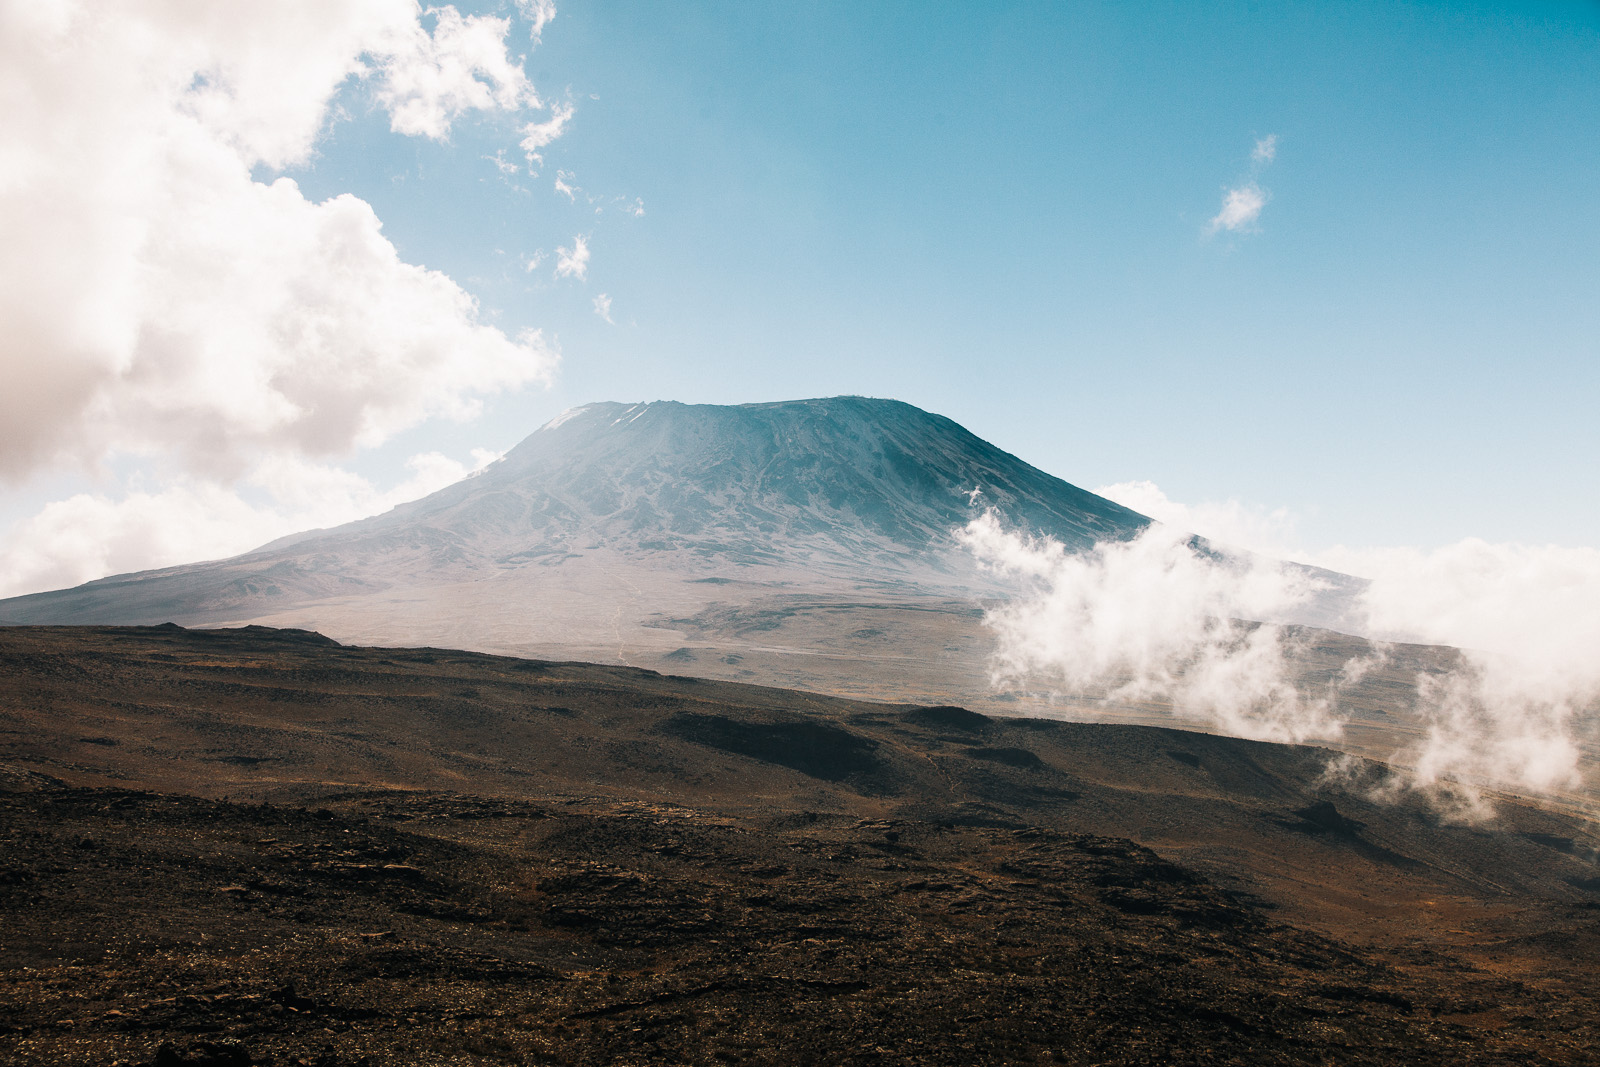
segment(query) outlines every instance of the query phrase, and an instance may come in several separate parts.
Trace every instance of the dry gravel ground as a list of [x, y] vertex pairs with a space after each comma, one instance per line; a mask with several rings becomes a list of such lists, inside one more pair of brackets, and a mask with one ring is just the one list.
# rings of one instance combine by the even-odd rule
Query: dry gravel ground
[[437, 650], [349, 649], [285, 631], [0, 629], [0, 1062], [24, 1064], [1083, 1064], [1579, 1064], [1600, 1062], [1600, 880], [1593, 823], [1503, 799], [1491, 824], [1453, 825], [1419, 799], [1385, 807], [1323, 777], [1327, 753], [1153, 729], [989, 720], [959, 709], [878, 705], [580, 664], [547, 664]]

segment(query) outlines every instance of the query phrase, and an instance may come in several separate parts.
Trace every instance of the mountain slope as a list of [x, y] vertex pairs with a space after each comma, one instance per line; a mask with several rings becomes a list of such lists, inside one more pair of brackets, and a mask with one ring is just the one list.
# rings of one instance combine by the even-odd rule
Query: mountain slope
[[645, 566], [707, 577], [752, 577], [751, 568], [777, 569], [754, 580], [828, 580], [965, 589], [987, 587], [950, 538], [979, 505], [996, 507], [1012, 522], [1079, 547], [1137, 533], [1147, 518], [1038, 470], [943, 418], [897, 401], [844, 397], [731, 407], [672, 403], [596, 404], [573, 410], [546, 425], [481, 474], [376, 517], [328, 530], [293, 535], [233, 559], [106, 578], [77, 588], [0, 601], [0, 622], [187, 622], [243, 619], [319, 601], [431, 584], [513, 578], [522, 570], [563, 565], [599, 552], [609, 566]]

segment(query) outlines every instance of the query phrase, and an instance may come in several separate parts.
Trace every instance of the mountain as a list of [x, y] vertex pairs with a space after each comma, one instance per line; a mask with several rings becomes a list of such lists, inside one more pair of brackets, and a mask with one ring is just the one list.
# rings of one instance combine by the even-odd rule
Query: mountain
[[480, 474], [382, 515], [332, 529], [293, 535], [232, 559], [115, 576], [72, 589], [0, 600], [0, 623], [180, 623], [238, 621], [323, 602], [473, 582], [547, 585], [550, 568], [606, 572], [663, 569], [691, 580], [875, 585], [888, 590], [991, 591], [950, 536], [983, 506], [997, 508], [1012, 522], [1079, 547], [1132, 535], [1149, 519], [1042, 472], [937, 415], [894, 401], [843, 397], [730, 407], [673, 403], [593, 404], [555, 418]]
[[1000, 508], [1011, 520], [1078, 546], [1133, 534], [1149, 521], [1135, 512], [1046, 474], [975, 436], [950, 420], [896, 401], [845, 397], [731, 407], [674, 403], [596, 404], [569, 411], [541, 428], [483, 474], [376, 519], [288, 544], [353, 542], [421, 526], [442, 531], [500, 564], [515, 565], [601, 546], [640, 552], [678, 552], [730, 566], [803, 564], [915, 574], [949, 545], [950, 531], [971, 519], [975, 502]]
[[[230, 559], [115, 576], [72, 588], [0, 601], [0, 623], [244, 625], [309, 628], [353, 644], [442, 646], [484, 652], [609, 662], [857, 697], [965, 705], [996, 713], [1016, 713], [1040, 701], [993, 691], [988, 675], [992, 638], [983, 625], [983, 605], [1015, 589], [978, 567], [952, 535], [984, 508], [994, 508], [1008, 524], [1079, 547], [1138, 534], [1151, 520], [1041, 471], [938, 415], [892, 400], [841, 397], [739, 406], [598, 403], [571, 410], [548, 423], [479, 474], [380, 516], [285, 538]], [[1132, 722], [1170, 722], [1166, 709], [1133, 707], [1110, 712]], [[1392, 694], [1374, 690], [1374, 713]]]

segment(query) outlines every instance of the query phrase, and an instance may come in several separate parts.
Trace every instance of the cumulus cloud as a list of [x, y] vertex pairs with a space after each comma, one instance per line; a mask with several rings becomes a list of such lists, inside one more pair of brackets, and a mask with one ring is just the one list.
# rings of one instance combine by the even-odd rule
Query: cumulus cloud
[[609, 324], [615, 324], [611, 313], [612, 301], [608, 294], [600, 293], [593, 299], [593, 306], [596, 314]]
[[398, 133], [444, 139], [455, 119], [471, 110], [515, 110], [525, 103], [535, 106], [539, 103], [522, 69], [504, 50], [509, 21], [490, 17], [462, 16], [455, 8], [448, 6], [430, 10], [437, 22], [431, 33], [415, 22], [384, 49], [389, 50], [382, 58], [383, 75], [375, 98], [391, 115], [391, 128]]
[[1280, 614], [1314, 594], [1314, 585], [1303, 572], [1261, 559], [1222, 561], [1195, 552], [1184, 531], [1156, 524], [1129, 541], [1105, 542], [1084, 553], [1068, 552], [1061, 543], [1006, 530], [991, 511], [972, 521], [959, 536], [982, 564], [1024, 580], [1031, 592], [989, 612], [986, 620], [999, 639], [992, 670], [997, 685], [1032, 685], [1109, 702], [1146, 701], [1170, 703], [1176, 716], [1204, 722], [1241, 737], [1291, 742], [1336, 736], [1341, 726], [1328, 694], [1304, 695], [1289, 681], [1290, 638], [1281, 630], [1252, 621]]
[[571, 248], [557, 247], [557, 261], [554, 273], [557, 278], [573, 277], [583, 281], [586, 277], [590, 255], [587, 238], [581, 235], [576, 235]]
[[1267, 195], [1255, 182], [1249, 183], [1226, 191], [1221, 209], [1209, 222], [1207, 231], [1213, 234], [1223, 230], [1234, 232], [1251, 229], [1257, 221], [1266, 203]]
[[155, 6], [107, 1], [89, 6], [8, 3], [0, 12], [0, 102], [9, 119], [0, 183], [0, 301], [7, 388], [0, 392], [0, 466], [14, 476], [67, 452], [92, 461], [114, 449], [180, 452], [189, 466], [236, 470], [261, 450], [284, 448], [320, 456], [377, 440], [432, 415], [469, 416], [484, 394], [549, 377], [556, 353], [536, 335], [514, 341], [480, 321], [476, 302], [447, 276], [402, 261], [368, 203], [346, 194], [321, 203], [308, 200], [292, 180], [252, 181], [252, 167], [280, 166], [308, 158], [341, 84], [354, 73], [376, 78], [397, 128], [439, 136], [464, 108], [514, 108], [526, 89], [503, 53], [504, 22], [439, 11], [433, 34], [422, 29], [415, 4], [399, 2]]
[[1600, 705], [1600, 550], [1463, 542], [1438, 549], [1335, 550], [1292, 554], [1306, 562], [1369, 579], [1357, 602], [1358, 630], [1378, 642], [1374, 653], [1348, 661], [1333, 688], [1309, 692], [1295, 681], [1296, 632], [1252, 622], [1282, 617], [1320, 594], [1316, 579], [1252, 553], [1224, 556], [1192, 550], [1189, 532], [1240, 545], [1284, 544], [1292, 516], [1236, 503], [1188, 507], [1171, 501], [1152, 483], [1125, 483], [1101, 491], [1163, 522], [1132, 541], [1103, 544], [1076, 556], [1056, 544], [1005, 531], [991, 515], [970, 524], [961, 536], [981, 561], [1027, 580], [1029, 591], [988, 615], [998, 643], [993, 672], [999, 685], [1042, 687], [1093, 699], [1170, 701], [1176, 713], [1242, 736], [1288, 739], [1329, 736], [1337, 724], [1339, 695], [1385, 657], [1384, 642], [1401, 640], [1461, 648], [1453, 670], [1416, 676], [1413, 706], [1392, 709], [1415, 717], [1420, 739], [1393, 753], [1395, 762], [1412, 770], [1404, 782], [1425, 790], [1500, 787], [1548, 793], [1581, 784], [1581, 744], [1595, 739]]
[[[7, 117], [0, 152], [0, 362], [0, 475], [16, 481], [69, 463], [96, 472], [113, 456], [139, 456], [171, 479], [168, 488], [60, 502], [36, 516], [28, 530], [61, 532], [66, 516], [77, 516], [79, 540], [104, 531], [100, 566], [146, 565], [137, 546], [155, 546], [140, 517], [170, 503], [189, 551], [229, 540], [207, 530], [237, 530], [250, 508], [228, 488], [281, 462], [323, 463], [433, 417], [469, 418], [487, 395], [550, 378], [558, 352], [537, 330], [509, 336], [484, 319], [474, 298], [448, 276], [402, 260], [370, 205], [349, 194], [313, 202], [292, 179], [271, 174], [309, 161], [350, 94], [365, 94], [399, 133], [441, 139], [468, 113], [522, 115], [540, 105], [524, 73], [505, 48], [511, 22], [403, 0], [293, 0], [270, 4], [155, 4], [123, 0], [0, 1], [0, 109]], [[11, 574], [53, 572], [21, 539]], [[533, 20], [548, 19], [548, 5], [533, 4]]]
[[1262, 165], [1272, 162], [1276, 155], [1278, 138], [1276, 134], [1271, 134], [1256, 141], [1252, 154], [1252, 162], [1258, 165]]

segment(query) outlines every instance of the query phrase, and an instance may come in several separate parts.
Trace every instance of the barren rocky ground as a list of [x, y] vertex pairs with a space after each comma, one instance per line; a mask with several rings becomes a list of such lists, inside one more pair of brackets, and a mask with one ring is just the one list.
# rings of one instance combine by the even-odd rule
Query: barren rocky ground
[[1600, 880], [1593, 823], [1504, 797], [1490, 822], [1459, 824], [1421, 797], [1377, 805], [1361, 779], [1328, 778], [1328, 753], [1150, 728], [992, 720], [958, 708], [872, 704], [618, 668], [423, 650], [341, 648], [306, 632], [24, 627], [0, 631], [0, 1061], [23, 1064], [942, 1064], [1576, 1064], [1600, 1062]]

